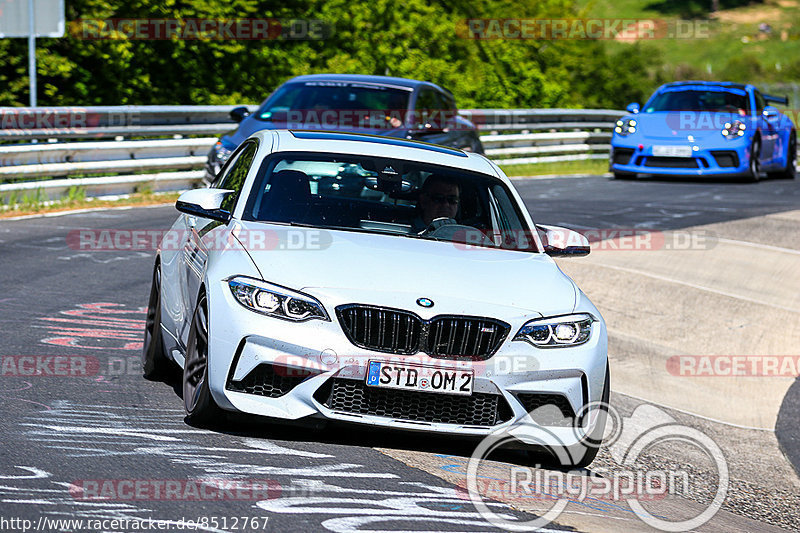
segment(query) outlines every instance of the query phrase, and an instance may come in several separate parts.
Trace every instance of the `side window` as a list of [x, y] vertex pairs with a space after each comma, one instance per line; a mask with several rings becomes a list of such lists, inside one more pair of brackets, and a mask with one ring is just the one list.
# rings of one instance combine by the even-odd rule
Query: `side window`
[[228, 196], [223, 202], [221, 208], [231, 213], [237, 200], [249, 171], [259, 144], [255, 141], [250, 141], [240, 152], [237, 158], [222, 177], [217, 187], [223, 189], [232, 190], [236, 192]]
[[443, 94], [442, 96], [444, 103], [443, 109], [446, 109], [450, 111], [455, 112], [457, 109], [455, 101], [452, 95], [447, 94]]
[[423, 88], [418, 95], [415, 103], [416, 121], [417, 127], [424, 127], [426, 123], [429, 123], [436, 107], [437, 99], [434, 91], [427, 88]]
[[514, 200], [510, 197], [505, 188], [499, 185], [490, 186], [492, 195], [497, 208], [497, 214], [502, 245], [501, 246], [514, 248], [527, 249], [532, 246], [523, 221], [519, 216], [516, 209]]
[[438, 92], [428, 88], [423, 88], [417, 98], [415, 106], [419, 127], [429, 123], [432, 127], [442, 128], [446, 126], [442, 122], [442, 112], [450, 109], [444, 95]]
[[766, 107], [766, 102], [765, 100], [759, 91], [755, 91], [754, 94], [755, 95], [756, 107], [757, 112], [759, 115], [763, 112], [765, 105]]
[[231, 156], [217, 175], [213, 182], [211, 183], [210, 187], [215, 188], [220, 188], [220, 184], [230, 172], [232, 168], [241, 154], [241, 151], [237, 149]]
[[435, 104], [436, 100], [434, 91], [430, 89], [426, 88], [422, 88], [420, 92], [417, 97], [415, 104], [415, 111], [419, 112], [423, 112], [431, 110], [435, 108]]

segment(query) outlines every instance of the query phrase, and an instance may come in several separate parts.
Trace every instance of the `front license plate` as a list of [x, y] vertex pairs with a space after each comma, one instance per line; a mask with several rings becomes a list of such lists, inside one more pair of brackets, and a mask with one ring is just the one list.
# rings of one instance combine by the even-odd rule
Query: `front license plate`
[[369, 361], [369, 365], [366, 380], [366, 385], [375, 387], [463, 395], [472, 395], [474, 376], [472, 370], [444, 369], [430, 366], [410, 364], [401, 364], [377, 361]]
[[685, 158], [692, 157], [692, 146], [663, 146], [657, 145], [653, 147], [653, 156], [678, 157], [683, 157]]

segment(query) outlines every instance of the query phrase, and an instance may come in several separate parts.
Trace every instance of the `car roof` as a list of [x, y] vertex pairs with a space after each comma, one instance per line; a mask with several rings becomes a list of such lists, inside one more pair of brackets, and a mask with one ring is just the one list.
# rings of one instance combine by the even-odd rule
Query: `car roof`
[[497, 167], [482, 155], [471, 153], [448, 147], [412, 140], [382, 136], [330, 131], [306, 130], [261, 130], [251, 136], [264, 138], [273, 134], [272, 152], [318, 152], [363, 155], [382, 157], [392, 159], [403, 159], [441, 165], [476, 172], [500, 179], [507, 183], [511, 183], [502, 174], [497, 172]]
[[732, 82], [700, 81], [702, 80], [689, 80], [687, 81], [672, 82], [662, 85], [660, 89], [670, 88], [669, 89], [675, 88], [695, 86], [714, 88], [727, 88], [743, 90], [747, 90], [752, 85]]
[[389, 86], [398, 86], [404, 88], [413, 90], [421, 86], [432, 86], [447, 93], [450, 92], [437, 85], [430, 82], [398, 77], [371, 75], [349, 74], [314, 74], [298, 76], [290, 79], [287, 83], [299, 82], [330, 81], [346, 82], [351, 83], [356, 82], [377, 84]]

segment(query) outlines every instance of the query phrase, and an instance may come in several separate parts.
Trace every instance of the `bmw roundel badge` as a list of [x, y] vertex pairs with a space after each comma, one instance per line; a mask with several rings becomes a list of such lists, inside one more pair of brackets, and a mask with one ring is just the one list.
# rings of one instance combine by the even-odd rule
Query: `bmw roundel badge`
[[416, 302], [419, 306], [427, 308], [430, 308], [434, 306], [434, 302], [431, 300], [427, 298], [420, 298], [416, 300]]

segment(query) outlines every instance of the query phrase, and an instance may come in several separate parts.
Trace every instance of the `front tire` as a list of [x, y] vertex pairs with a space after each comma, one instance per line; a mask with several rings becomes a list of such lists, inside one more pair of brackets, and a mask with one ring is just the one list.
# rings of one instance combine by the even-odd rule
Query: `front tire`
[[210, 425], [221, 420], [223, 416], [222, 410], [217, 406], [210, 392], [208, 381], [208, 308], [207, 298], [204, 293], [199, 296], [192, 320], [187, 345], [185, 361], [183, 372], [183, 398], [188, 420], [199, 425]]
[[759, 158], [760, 154], [760, 140], [755, 138], [751, 147], [748, 171], [746, 175], [746, 181], [751, 182], [758, 182], [760, 175], [760, 162]]
[[144, 377], [149, 380], [159, 381], [167, 379], [172, 373], [172, 364], [165, 353], [161, 328], [161, 300], [160, 296], [161, 284], [161, 273], [160, 266], [157, 262], [153, 272], [153, 277], [147, 310], [142, 356], [142, 365]]

